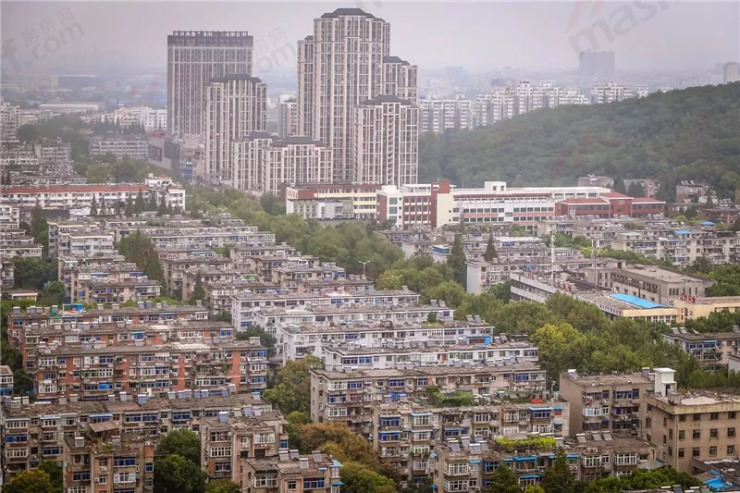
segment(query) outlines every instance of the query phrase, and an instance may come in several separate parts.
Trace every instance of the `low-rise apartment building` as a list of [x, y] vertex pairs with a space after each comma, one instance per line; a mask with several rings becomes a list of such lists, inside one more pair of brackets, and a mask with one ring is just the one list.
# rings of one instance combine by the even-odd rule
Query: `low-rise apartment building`
[[343, 368], [370, 369], [384, 369], [395, 368], [402, 369], [409, 366], [452, 365], [462, 363], [498, 366], [528, 361], [538, 362], [538, 348], [529, 342], [508, 342], [505, 333], [495, 337], [483, 336], [484, 343], [467, 344], [467, 336], [462, 344], [453, 338], [443, 341], [433, 339], [396, 342], [395, 338], [375, 346], [371, 346], [353, 343], [335, 342], [324, 347], [322, 352], [324, 360], [325, 369], [336, 372]]
[[656, 266], [629, 265], [621, 265], [617, 267], [605, 269], [594, 269], [586, 271], [586, 280], [616, 293], [623, 293], [657, 303], [667, 305], [683, 296], [700, 297], [706, 296], [706, 289], [716, 284], [716, 280], [697, 277], [664, 269]]
[[568, 402], [536, 400], [530, 403], [517, 404], [505, 401], [466, 407], [437, 407], [416, 403], [406, 402], [373, 404], [371, 443], [383, 462], [390, 464], [405, 472], [403, 479], [412, 482], [418, 482], [428, 476], [430, 465], [439, 454], [437, 445], [452, 441], [458, 441], [465, 444], [484, 442], [498, 438], [537, 434], [562, 438], [568, 435]]
[[90, 153], [97, 155], [113, 154], [118, 160], [126, 158], [143, 161], [148, 160], [148, 142], [146, 138], [94, 138], [90, 143]]
[[309, 455], [299, 455], [297, 450], [280, 451], [278, 457], [260, 458], [251, 458], [243, 461], [243, 471], [241, 484], [242, 490], [254, 493], [278, 493], [285, 492], [308, 493], [339, 493], [342, 485], [340, 474], [341, 463], [334, 459], [329, 455], [316, 451]]
[[561, 397], [570, 403], [570, 423], [569, 428], [572, 435], [588, 432], [605, 431], [617, 436], [639, 436], [641, 424], [640, 407], [641, 398], [654, 389], [654, 384], [648, 372], [640, 372], [621, 374], [579, 375], [574, 369], [560, 375], [559, 387]]
[[344, 371], [311, 370], [311, 419], [316, 422], [335, 422], [344, 423], [359, 432], [369, 434], [372, 421], [372, 402], [410, 401], [428, 399], [428, 386], [435, 386], [443, 393], [468, 392], [482, 399], [509, 396], [543, 396], [547, 386], [546, 372], [535, 363], [530, 362], [497, 367], [476, 365], [434, 366], [399, 369], [356, 370], [347, 367]]
[[708, 333], [688, 332], [682, 328], [672, 328], [671, 333], [663, 334], [663, 339], [668, 342], [676, 344], [684, 350], [710, 369], [719, 369], [728, 365], [730, 356], [737, 356], [740, 343], [740, 330], [732, 332]]
[[[97, 493], [117, 483], [109, 474], [124, 472], [122, 468], [139, 465], [139, 473], [151, 473], [144, 478], [151, 478], [152, 457], [147, 451], [150, 446], [155, 448], [161, 437], [172, 430], [187, 429], [200, 433], [203, 450], [203, 468], [216, 473], [216, 463], [225, 462], [216, 454], [239, 461], [260, 455], [259, 449], [270, 455], [276, 455], [278, 448], [287, 448], [284, 419], [261, 397], [248, 394], [231, 394], [225, 389], [166, 392], [163, 397], [150, 397], [146, 394], [130, 395], [124, 392], [109, 395], [108, 399], [100, 401], [79, 401], [74, 398], [61, 400], [57, 403], [42, 402], [30, 403], [20, 398], [6, 398], [3, 403], [4, 426], [1, 431], [4, 457], [3, 466], [6, 479], [19, 472], [37, 466], [42, 461], [64, 462], [67, 474], [65, 486], [86, 486]], [[138, 443], [142, 436], [149, 444], [125, 454], [126, 460], [118, 464], [109, 455], [120, 445]], [[233, 478], [238, 480], [240, 467], [232, 467]], [[85, 458], [85, 454], [104, 454], [108, 454]], [[212, 454], [217, 443], [221, 452]], [[214, 437], [209, 431], [211, 426], [215, 426]], [[108, 476], [105, 482], [95, 479]], [[109, 444], [105, 447], [97, 447], [104, 442]], [[84, 455], [76, 460], [73, 455]], [[220, 440], [225, 436], [231, 440]]]
[[165, 302], [154, 304], [150, 301], [140, 301], [137, 306], [121, 307], [118, 303], [105, 306], [101, 304], [95, 309], [88, 310], [79, 304], [72, 304], [60, 306], [40, 307], [30, 306], [24, 310], [19, 307], [13, 307], [8, 316], [8, 326], [10, 330], [11, 337], [16, 338], [22, 337], [24, 329], [33, 326], [40, 327], [53, 326], [62, 327], [66, 330], [78, 327], [84, 330], [97, 325], [115, 323], [121, 323], [126, 325], [153, 324], [169, 324], [179, 321], [208, 321], [208, 310], [201, 306], [170, 306]]
[[657, 458], [664, 463], [682, 472], [692, 473], [694, 460], [708, 461], [737, 458], [739, 443], [737, 431], [740, 427], [738, 416], [740, 412], [740, 397], [713, 391], [680, 392], [672, 392], [648, 395], [643, 399], [642, 406], [644, 417], [643, 436], [657, 448]]
[[[477, 491], [491, 487], [491, 476], [498, 467], [510, 467], [516, 474], [521, 488], [540, 485], [546, 471], [553, 464], [556, 454], [555, 447], [543, 450], [527, 445], [527, 435], [521, 435], [503, 444], [496, 440], [478, 441], [464, 439], [451, 441], [437, 445], [427, 466], [437, 490], [444, 492]], [[610, 476], [619, 477], [630, 474], [638, 469], [655, 468], [659, 465], [655, 458], [655, 447], [646, 441], [633, 438], [616, 438], [599, 434], [591, 437], [579, 436], [577, 440], [554, 440], [558, 445], [563, 447], [571, 473], [576, 480], [592, 480]]]
[[40, 399], [57, 400], [76, 396], [81, 400], [103, 400], [116, 391], [123, 391], [128, 393], [181, 391], [193, 389], [205, 390], [227, 388], [234, 392], [262, 392], [266, 388], [267, 362], [267, 350], [253, 341], [237, 341], [225, 343], [187, 342], [174, 342], [147, 346], [141, 337], [128, 344], [103, 345], [83, 344], [54, 347], [38, 347], [36, 370], [33, 376], [36, 393]]
[[400, 291], [384, 290], [356, 293], [337, 292], [323, 293], [284, 293], [280, 290], [273, 290], [268, 293], [261, 293], [253, 292], [232, 297], [230, 308], [235, 328], [244, 329], [254, 324], [254, 315], [261, 310], [272, 308], [290, 308], [324, 306], [343, 307], [368, 306], [417, 306], [421, 295], [405, 289]]

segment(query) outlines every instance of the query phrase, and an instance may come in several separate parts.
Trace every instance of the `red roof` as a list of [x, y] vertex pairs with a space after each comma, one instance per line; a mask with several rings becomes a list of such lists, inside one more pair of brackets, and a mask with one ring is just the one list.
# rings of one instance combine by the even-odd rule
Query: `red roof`
[[601, 205], [605, 204], [605, 201], [598, 198], [580, 198], [576, 199], [567, 199], [557, 202], [563, 204], [592, 204]]
[[50, 193], [101, 192], [126, 191], [131, 192], [138, 192], [139, 189], [143, 192], [149, 191], [146, 185], [125, 185], [69, 185], [51, 186], [45, 187], [41, 186], [37, 187], [10, 187], [2, 189], [4, 194], [27, 194]]

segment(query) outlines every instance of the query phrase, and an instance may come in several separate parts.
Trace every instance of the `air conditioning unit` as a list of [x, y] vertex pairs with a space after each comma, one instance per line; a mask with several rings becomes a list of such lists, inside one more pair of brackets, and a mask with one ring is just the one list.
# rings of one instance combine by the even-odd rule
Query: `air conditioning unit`
[[101, 466], [100, 469], [101, 472], [107, 472], [107, 466]]

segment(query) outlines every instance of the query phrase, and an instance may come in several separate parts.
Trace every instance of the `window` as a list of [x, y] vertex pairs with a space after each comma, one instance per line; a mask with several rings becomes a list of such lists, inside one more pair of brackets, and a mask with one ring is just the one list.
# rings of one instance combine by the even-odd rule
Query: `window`
[[710, 429], [710, 438], [717, 438], [718, 436], [718, 429], [714, 428], [716, 429]]
[[734, 411], [730, 411], [732, 412], [728, 412], [728, 419], [736, 419], [736, 412]]
[[710, 414], [710, 420], [718, 420], [719, 418], [719, 413], [715, 412], [711, 413]]
[[696, 440], [701, 438], [701, 430], [693, 430], [692, 437], [692, 438]]
[[678, 456], [679, 458], [683, 458], [685, 454], [684, 448], [679, 448], [678, 451]]
[[734, 427], [731, 427], [727, 429], [727, 436], [730, 437], [734, 437], [736, 436], [735, 429]]
[[90, 477], [90, 472], [88, 471], [79, 471], [73, 473], [73, 481], [89, 481]]
[[678, 439], [680, 440], [684, 440], [685, 438], [685, 430], [679, 430], [678, 435]]
[[303, 481], [303, 490], [318, 489], [325, 488], [325, 482], [324, 478], [305, 478]]
[[695, 447], [693, 448], [692, 449], [692, 457], [698, 457], [700, 454], [700, 448], [696, 447]]
[[697, 414], [699, 413], [693, 415], [693, 421], [700, 421], [701, 419], [701, 414]]
[[735, 445], [728, 445], [727, 448], [727, 455], [731, 456], [735, 454]]

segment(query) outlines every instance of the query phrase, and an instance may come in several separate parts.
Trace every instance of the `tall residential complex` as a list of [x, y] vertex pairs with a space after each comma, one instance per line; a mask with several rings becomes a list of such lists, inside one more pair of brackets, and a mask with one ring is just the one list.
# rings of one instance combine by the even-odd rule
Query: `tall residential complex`
[[254, 193], [280, 193], [280, 185], [298, 183], [306, 185], [332, 183], [332, 159], [331, 150], [323, 144], [306, 137], [294, 136], [278, 140], [263, 132], [249, 135], [232, 144], [231, 157], [233, 165], [233, 186], [238, 189]]
[[[314, 34], [298, 42], [298, 132], [325, 144], [333, 151], [333, 180], [338, 183], [347, 183], [368, 178], [355, 176], [355, 172], [362, 167], [355, 164], [354, 157], [371, 151], [368, 149], [353, 149], [353, 145], [361, 140], [353, 129], [358, 114], [367, 115], [364, 109], [357, 114], [357, 108], [365, 102], [380, 96], [395, 96], [416, 106], [417, 67], [390, 55], [390, 24], [357, 8], [341, 8], [314, 20]], [[392, 165], [400, 159], [395, 156], [377, 156], [383, 166]], [[418, 130], [402, 130], [403, 135], [411, 135], [411, 146], [418, 146]], [[392, 172], [375, 173], [375, 179], [384, 179]], [[394, 148], [388, 147], [383, 150], [397, 152]], [[395, 176], [395, 180], [403, 180], [404, 176]], [[409, 125], [417, 125], [413, 118]], [[407, 176], [416, 177], [416, 171]], [[403, 184], [403, 181], [387, 184]], [[412, 165], [419, 166], [417, 160]]]
[[353, 183], [360, 184], [400, 184], [416, 183], [418, 175], [418, 166], [419, 108], [408, 101], [392, 95], [382, 95], [362, 103], [355, 110], [355, 122], [352, 128], [352, 150], [351, 159], [354, 164]]
[[167, 127], [169, 134], [177, 136], [202, 135], [204, 131], [204, 112], [206, 96], [205, 89], [212, 80], [230, 74], [244, 74], [251, 75], [253, 38], [245, 31], [176, 31], [168, 37], [168, 78], [167, 82], [168, 110], [168, 118]]
[[213, 182], [233, 184], [234, 176], [231, 155], [232, 143], [255, 132], [264, 132], [266, 128], [267, 106], [266, 85], [260, 79], [241, 74], [231, 74], [214, 80], [206, 87], [205, 127], [205, 169], [206, 177]]

